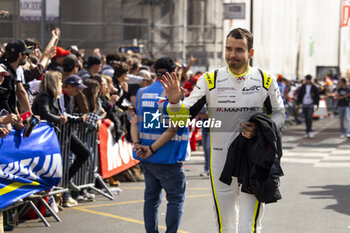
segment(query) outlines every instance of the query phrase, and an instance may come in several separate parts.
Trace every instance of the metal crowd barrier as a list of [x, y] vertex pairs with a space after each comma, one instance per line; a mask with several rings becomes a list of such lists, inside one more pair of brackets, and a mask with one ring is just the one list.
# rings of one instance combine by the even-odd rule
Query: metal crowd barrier
[[[98, 135], [95, 131], [91, 131], [84, 123], [67, 123], [56, 129], [56, 133], [60, 144], [62, 156], [62, 178], [58, 190], [50, 192], [48, 195], [51, 195], [58, 192], [64, 192], [68, 191], [68, 174], [69, 168], [71, 164], [71, 158], [74, 156], [70, 149], [70, 140], [71, 134], [75, 134], [84, 144], [86, 144], [90, 151], [91, 155], [88, 159], [82, 166], [73, 178], [73, 183], [82, 189], [86, 188], [90, 188], [109, 199], [114, 200], [113, 195], [108, 186], [104, 183], [102, 178], [99, 173], [100, 164], [99, 155], [98, 145], [99, 143], [98, 139]], [[103, 187], [104, 191], [94, 186], [97, 182]]]

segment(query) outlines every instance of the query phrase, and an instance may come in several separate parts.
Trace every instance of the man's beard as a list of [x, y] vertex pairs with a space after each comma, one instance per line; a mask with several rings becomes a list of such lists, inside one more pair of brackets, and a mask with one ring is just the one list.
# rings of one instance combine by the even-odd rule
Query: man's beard
[[241, 60], [235, 60], [235, 63], [232, 63], [228, 62], [228, 64], [231, 70], [233, 69], [234, 70], [241, 69], [245, 64], [245, 62]]
[[19, 65], [25, 65], [26, 63], [26, 58], [22, 58], [24, 59], [21, 59]]

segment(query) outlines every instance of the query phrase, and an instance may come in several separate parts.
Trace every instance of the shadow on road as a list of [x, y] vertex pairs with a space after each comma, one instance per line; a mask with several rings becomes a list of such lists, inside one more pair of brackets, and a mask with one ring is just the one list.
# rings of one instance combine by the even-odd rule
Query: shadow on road
[[327, 185], [325, 186], [310, 186], [307, 188], [314, 189], [321, 189], [321, 190], [306, 192], [301, 192], [301, 194], [307, 195], [311, 195], [313, 200], [314, 199], [335, 199], [338, 203], [334, 205], [329, 205], [324, 208], [326, 209], [330, 209], [343, 214], [350, 215], [350, 200], [349, 196], [350, 190], [350, 185]]

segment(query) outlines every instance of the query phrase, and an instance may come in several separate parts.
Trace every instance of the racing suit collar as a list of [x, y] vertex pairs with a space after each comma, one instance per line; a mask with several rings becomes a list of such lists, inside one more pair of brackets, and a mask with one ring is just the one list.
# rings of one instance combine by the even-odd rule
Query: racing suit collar
[[227, 67], [229, 71], [233, 76], [237, 78], [239, 77], [246, 76], [244, 75], [248, 74], [250, 66], [248, 66], [247, 70], [243, 73], [238, 75], [234, 74], [230, 69], [231, 68]]

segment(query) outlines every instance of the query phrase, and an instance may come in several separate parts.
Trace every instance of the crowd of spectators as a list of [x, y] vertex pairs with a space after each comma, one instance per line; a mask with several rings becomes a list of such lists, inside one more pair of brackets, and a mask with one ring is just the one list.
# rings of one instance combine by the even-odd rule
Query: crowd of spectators
[[[152, 67], [155, 59], [143, 57], [130, 51], [124, 54], [113, 51], [105, 55], [101, 53], [99, 49], [95, 49], [92, 54], [87, 55], [84, 50], [74, 45], [64, 48], [58, 46], [61, 33], [60, 29], [52, 30], [51, 39], [43, 50], [35, 39], [17, 40], [11, 41], [2, 45], [0, 53], [0, 126], [0, 137], [5, 137], [10, 133], [12, 126], [17, 130], [22, 130], [24, 126], [21, 115], [29, 113], [41, 120], [50, 122], [54, 127], [70, 123], [86, 123], [89, 118], [93, 118], [93, 123], [88, 125], [90, 130], [98, 132], [103, 119], [110, 119], [114, 124], [113, 136], [116, 143], [124, 135], [131, 141], [129, 133], [130, 127], [130, 120], [134, 114], [136, 94], [139, 88], [152, 84], [156, 76]], [[79, 202], [90, 201], [94, 199], [94, 195], [86, 190], [82, 190], [72, 182], [72, 179], [82, 165], [91, 155], [89, 149], [74, 133], [70, 132], [69, 137], [64, 140], [70, 141], [70, 149], [75, 156], [69, 169], [67, 168], [69, 180], [68, 187], [70, 192], [63, 194], [63, 207], [75, 207]], [[182, 83], [189, 81], [188, 75], [190, 67], [196, 59], [191, 57], [189, 65], [185, 67], [178, 63], [177, 73]], [[135, 180], [142, 180], [142, 174], [137, 166], [130, 169]], [[128, 172], [125, 177], [120, 176], [109, 179], [111, 185], [119, 185], [118, 179], [128, 179]]]
[[[298, 125], [302, 123], [305, 118], [302, 108], [302, 99], [298, 99], [298, 95], [300, 98], [300, 91], [302, 86], [310, 80], [310, 85], [314, 86], [317, 90], [313, 91], [319, 96], [319, 104], [318, 102], [313, 105], [315, 105], [313, 110], [312, 117], [314, 119], [329, 117], [333, 118], [339, 115], [340, 138], [350, 137], [350, 112], [349, 101], [350, 95], [349, 78], [338, 77], [337, 75], [327, 75], [324, 77], [318, 77], [314, 78], [310, 75], [306, 75], [305, 78], [295, 79], [289, 80], [285, 78], [280, 74], [279, 74], [277, 79], [286, 109], [287, 114], [286, 125], [296, 124]], [[313, 137], [313, 133], [309, 135], [305, 135], [305, 137]], [[344, 123], [344, 122], [346, 122], [346, 127]]]

